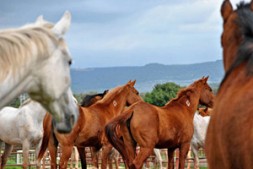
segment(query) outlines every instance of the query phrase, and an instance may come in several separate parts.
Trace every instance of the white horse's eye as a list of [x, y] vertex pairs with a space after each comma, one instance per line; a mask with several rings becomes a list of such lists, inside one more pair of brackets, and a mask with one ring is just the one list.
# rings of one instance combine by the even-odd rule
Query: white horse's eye
[[72, 64], [72, 60], [69, 60], [68, 64], [69, 63], [70, 66]]

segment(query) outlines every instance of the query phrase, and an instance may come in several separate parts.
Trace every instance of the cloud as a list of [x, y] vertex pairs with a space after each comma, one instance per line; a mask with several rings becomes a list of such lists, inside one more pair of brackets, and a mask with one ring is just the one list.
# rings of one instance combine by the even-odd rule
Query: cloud
[[[66, 37], [69, 47], [74, 59], [74, 66], [79, 67], [105, 66], [136, 65], [141, 65], [153, 62], [168, 64], [179, 63], [190, 63], [221, 59], [220, 36], [222, 28], [222, 20], [220, 14], [220, 8], [222, 1], [206, 0], [179, 0], [175, 1], [161, 0], [129, 0], [125, 1], [111, 0], [70, 1], [54, 0], [56, 1], [46, 0], [42, 1], [26, 0], [25, 1], [15, 0], [11, 3], [6, 0], [2, 0], [0, 8], [0, 28], [13, 27], [17, 27], [29, 22], [33, 22], [39, 15], [43, 14], [45, 19], [55, 22], [59, 20], [66, 9], [72, 12], [72, 23], [69, 31]], [[241, 0], [232, 0], [234, 6]]]

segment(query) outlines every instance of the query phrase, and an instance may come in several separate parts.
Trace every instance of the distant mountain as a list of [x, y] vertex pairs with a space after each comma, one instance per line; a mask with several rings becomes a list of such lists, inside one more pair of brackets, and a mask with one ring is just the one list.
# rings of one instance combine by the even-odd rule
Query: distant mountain
[[184, 65], [168, 65], [158, 64], [154, 63], [143, 66], [115, 67], [99, 68], [75, 69], [71, 69], [72, 84], [72, 88], [74, 93], [84, 93], [94, 91], [100, 92], [106, 89], [110, 89], [115, 87], [119, 85], [123, 85], [130, 80], [137, 80], [136, 87], [140, 92], [144, 92], [151, 91], [155, 84], [160, 83], [170, 82], [174, 82], [180, 85], [187, 85], [191, 83], [195, 80], [205, 76], [209, 75], [209, 83], [220, 83], [224, 74], [223, 65], [222, 60], [217, 60], [219, 61], [200, 63]]

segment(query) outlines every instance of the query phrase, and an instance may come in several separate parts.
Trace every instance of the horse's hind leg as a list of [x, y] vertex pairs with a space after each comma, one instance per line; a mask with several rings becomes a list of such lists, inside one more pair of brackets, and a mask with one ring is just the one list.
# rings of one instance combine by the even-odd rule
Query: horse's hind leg
[[48, 148], [51, 160], [50, 161], [51, 165], [51, 169], [56, 169], [57, 167], [57, 162], [56, 157], [57, 159], [57, 153], [58, 141], [55, 139], [50, 139], [49, 141]]
[[119, 169], [119, 165], [118, 161], [119, 157], [119, 152], [115, 149], [113, 147], [112, 152], [113, 150], [113, 156], [115, 163], [115, 168], [118, 169]]
[[[107, 161], [110, 153], [112, 150], [112, 145], [108, 143], [109, 144], [104, 145], [102, 149], [102, 160], [101, 169], [106, 169], [107, 165]], [[111, 165], [112, 164], [112, 160], [110, 160]]]
[[5, 149], [3, 155], [2, 153], [1, 162], [1, 168], [3, 169], [6, 164], [8, 156], [9, 156], [12, 151], [13, 147], [14, 146], [6, 143], [5, 144]]
[[145, 160], [151, 155], [153, 151], [153, 147], [151, 148], [145, 148], [141, 147], [140, 150], [140, 151], [136, 157], [133, 161], [133, 163], [130, 167], [130, 169], [141, 169]]

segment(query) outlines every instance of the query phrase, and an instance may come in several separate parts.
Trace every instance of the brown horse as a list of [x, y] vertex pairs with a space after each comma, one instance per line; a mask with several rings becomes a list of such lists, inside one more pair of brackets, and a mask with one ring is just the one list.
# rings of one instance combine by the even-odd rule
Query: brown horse
[[230, 169], [232, 168], [237, 169], [241, 168], [246, 169], [251, 169], [253, 165], [253, 89], [252, 91], [253, 81], [252, 70], [253, 64], [253, 10], [253, 1], [247, 4], [242, 2], [238, 5], [236, 10], [234, 10], [229, 0], [225, 0], [222, 5], [221, 12], [223, 19], [223, 26], [222, 41], [224, 65], [226, 71], [225, 76], [220, 86], [215, 103], [213, 114], [211, 116], [206, 139], [206, 154], [209, 166], [210, 169]]
[[126, 104], [130, 105], [140, 100], [142, 100], [138, 92], [134, 87], [135, 81], [131, 81], [126, 84], [122, 86], [117, 87], [109, 91], [102, 100], [98, 101], [94, 104], [88, 107], [79, 107], [79, 117], [77, 122], [70, 134], [61, 134], [52, 129], [53, 125], [52, 127], [49, 117], [45, 117], [44, 133], [43, 138], [41, 149], [39, 155], [39, 159], [42, 158], [47, 147], [50, 153], [51, 159], [51, 168], [55, 169], [57, 165], [56, 166], [57, 147], [59, 143], [62, 149], [62, 153], [60, 161], [60, 168], [63, 169], [67, 168], [67, 163], [72, 151], [73, 145], [77, 146], [80, 157], [81, 158], [82, 168], [86, 168], [85, 147], [93, 146], [98, 150], [103, 146], [107, 147], [107, 143], [104, 139], [104, 128], [108, 121], [122, 112], [126, 105]]
[[[182, 90], [178, 93], [177, 98], [173, 99], [164, 106], [160, 107], [155, 106], [142, 101], [136, 103], [131, 106], [121, 115], [112, 120], [106, 127], [106, 134], [110, 142], [121, 154], [129, 168], [134, 169], [140, 169], [147, 158], [153, 152], [153, 148], [168, 148], [168, 168], [172, 169], [174, 166], [173, 153], [176, 148], [180, 148], [180, 161], [179, 168], [183, 169], [186, 156], [188, 152], [193, 132], [193, 117], [199, 103], [212, 107], [214, 96], [211, 89], [207, 83], [208, 77], [196, 81], [188, 87]], [[135, 152], [137, 144], [140, 146], [140, 151], [137, 156]], [[121, 137], [118, 137], [119, 129]]]

